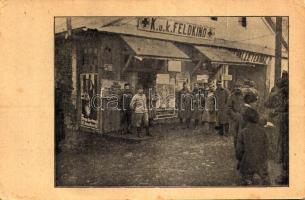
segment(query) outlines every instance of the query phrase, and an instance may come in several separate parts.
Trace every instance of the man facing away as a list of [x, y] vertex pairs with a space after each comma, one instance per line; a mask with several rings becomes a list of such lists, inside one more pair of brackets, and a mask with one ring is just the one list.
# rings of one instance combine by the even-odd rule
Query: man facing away
[[223, 88], [222, 83], [221, 81], [217, 81], [217, 87], [215, 92], [216, 104], [216, 113], [217, 119], [218, 133], [221, 135], [226, 135], [228, 134], [229, 126], [227, 112], [227, 104], [229, 96], [229, 91], [225, 88]]
[[135, 125], [137, 129], [137, 133], [138, 137], [143, 137], [141, 136], [141, 132], [142, 122], [146, 130], [146, 134], [149, 136], [152, 136], [149, 131], [148, 112], [146, 101], [146, 97], [143, 91], [143, 87], [139, 85], [137, 89], [137, 94], [134, 95], [131, 101], [130, 106], [134, 113], [134, 125]]
[[269, 179], [267, 167], [268, 155], [267, 156], [268, 149], [268, 145], [267, 136], [262, 126], [258, 124], [259, 120], [259, 115], [256, 110], [250, 107], [247, 107], [241, 116], [246, 123], [246, 125], [238, 135], [236, 149], [236, 154], [239, 164], [239, 169], [242, 176], [243, 185], [269, 185]]

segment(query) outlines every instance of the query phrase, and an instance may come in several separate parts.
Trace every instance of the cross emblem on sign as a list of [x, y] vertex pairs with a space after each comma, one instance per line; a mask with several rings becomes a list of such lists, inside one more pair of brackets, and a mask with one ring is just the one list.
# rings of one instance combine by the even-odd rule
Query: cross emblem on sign
[[150, 22], [148, 18], [144, 18], [141, 22], [142, 26], [145, 28]]
[[208, 33], [207, 33], [210, 38], [213, 34], [212, 30], [210, 29]]

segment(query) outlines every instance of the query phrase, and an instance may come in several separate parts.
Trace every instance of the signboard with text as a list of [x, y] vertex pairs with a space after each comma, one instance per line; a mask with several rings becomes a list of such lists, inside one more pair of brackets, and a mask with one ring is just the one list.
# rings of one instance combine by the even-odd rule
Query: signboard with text
[[138, 28], [139, 30], [155, 32], [169, 34], [183, 36], [199, 38], [206, 39], [214, 39], [215, 33], [215, 28], [210, 27], [202, 25], [187, 23], [179, 22], [163, 18], [151, 17], [142, 17], [138, 19]]
[[201, 81], [207, 83], [208, 81], [209, 76], [206, 74], [202, 74], [204, 75], [197, 75], [197, 81]]
[[223, 74], [222, 76], [222, 80], [227, 81], [232, 81], [232, 75], [227, 75]]
[[168, 71], [179, 72], [181, 72], [181, 61], [168, 61]]

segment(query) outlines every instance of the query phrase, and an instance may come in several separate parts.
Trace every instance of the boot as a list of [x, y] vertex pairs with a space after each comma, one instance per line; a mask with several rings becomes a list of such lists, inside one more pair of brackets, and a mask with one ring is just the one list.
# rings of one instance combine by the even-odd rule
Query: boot
[[127, 132], [127, 134], [132, 134], [132, 133], [128, 127]]
[[225, 135], [224, 134], [224, 125], [222, 124], [219, 125], [218, 134], [221, 136]]
[[198, 129], [198, 125], [199, 121], [198, 119], [195, 119], [194, 125], [194, 129], [197, 130]]
[[147, 136], [153, 137], [152, 136], [149, 130], [149, 129], [148, 125], [146, 128], [146, 132]]
[[190, 119], [187, 119], [186, 122], [186, 127], [189, 128], [190, 128]]
[[183, 119], [181, 118], [179, 118], [180, 124], [183, 124]]
[[141, 134], [141, 128], [139, 127], [137, 127], [137, 135], [140, 139], [142, 137]]

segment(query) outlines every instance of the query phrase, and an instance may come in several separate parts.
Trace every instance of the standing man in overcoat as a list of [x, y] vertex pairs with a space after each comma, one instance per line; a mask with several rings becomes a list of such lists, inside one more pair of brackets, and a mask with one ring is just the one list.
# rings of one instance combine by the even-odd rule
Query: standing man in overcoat
[[243, 94], [241, 88], [240, 89], [241, 85], [238, 83], [237, 82], [228, 101], [228, 110], [227, 112], [230, 119], [230, 131], [231, 131], [234, 138], [234, 147], [236, 147], [237, 140], [237, 136], [239, 131], [241, 119], [242, 108], [244, 104], [243, 98]]
[[185, 120], [186, 126], [188, 128], [190, 127], [190, 123], [192, 112], [192, 96], [187, 86], [187, 84], [185, 81], [183, 84], [183, 88], [178, 92], [177, 97], [178, 112], [180, 123], [183, 123]]
[[202, 112], [203, 108], [202, 109], [202, 104], [201, 100], [204, 99], [200, 96], [203, 95], [201, 90], [198, 85], [198, 83], [194, 83], [194, 87], [192, 93], [192, 117], [194, 120], [194, 128], [197, 129], [198, 129], [199, 121], [201, 121], [202, 116]]
[[129, 134], [131, 133], [130, 128], [131, 128], [132, 116], [132, 110], [130, 106], [131, 100], [133, 96], [133, 94], [130, 88], [130, 84], [129, 83], [125, 83], [124, 85], [124, 89], [122, 93], [121, 100], [122, 117], [121, 120], [122, 129], [122, 133], [127, 134], [125, 133]]
[[229, 125], [227, 113], [227, 105], [229, 97], [229, 91], [225, 88], [222, 86], [222, 82], [221, 81], [217, 81], [217, 87], [215, 92], [216, 102], [216, 111], [217, 121], [218, 133], [221, 135], [227, 135], [229, 130]]

